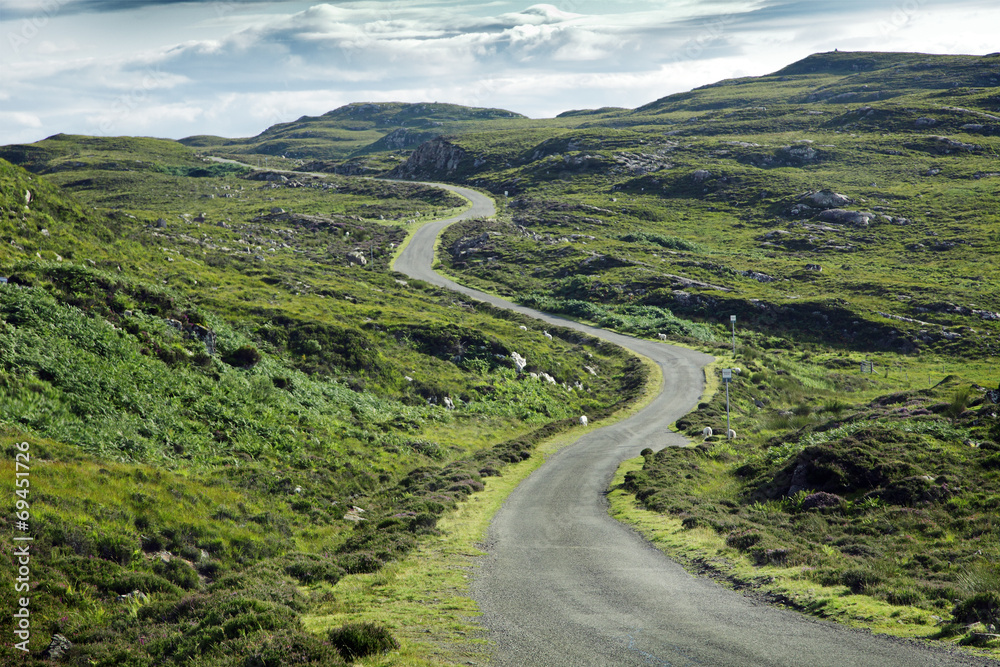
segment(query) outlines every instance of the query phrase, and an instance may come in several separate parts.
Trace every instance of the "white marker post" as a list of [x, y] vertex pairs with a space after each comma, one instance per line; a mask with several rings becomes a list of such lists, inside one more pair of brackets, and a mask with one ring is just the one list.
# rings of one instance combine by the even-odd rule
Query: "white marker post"
[[726, 388], [727, 412], [727, 439], [729, 439], [731, 430], [730, 417], [730, 408], [729, 387], [732, 377], [732, 369], [722, 369], [722, 378]]
[[731, 315], [730, 320], [732, 327], [732, 339], [733, 353], [734, 359], [736, 352], [735, 329], [736, 315]]

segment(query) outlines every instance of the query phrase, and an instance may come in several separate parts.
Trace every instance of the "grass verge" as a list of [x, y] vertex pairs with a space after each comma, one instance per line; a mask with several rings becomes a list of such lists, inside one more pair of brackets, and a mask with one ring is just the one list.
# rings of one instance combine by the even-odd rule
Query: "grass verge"
[[560, 434], [541, 442], [529, 459], [504, 468], [503, 476], [484, 479], [485, 490], [470, 496], [452, 513], [440, 519], [437, 526], [442, 534], [424, 539], [408, 558], [388, 565], [376, 573], [344, 576], [335, 586], [322, 584], [306, 591], [317, 601], [313, 611], [303, 617], [303, 625], [309, 632], [320, 634], [349, 623], [375, 623], [387, 627], [401, 644], [399, 649], [384, 655], [365, 658], [358, 663], [371, 667], [395, 666], [406, 667], [482, 664], [488, 662], [491, 648], [484, 629], [475, 621], [479, 614], [476, 602], [469, 597], [469, 585], [491, 520], [511, 492], [554, 453], [576, 441], [582, 435], [630, 417], [648, 404], [661, 391], [663, 379], [652, 360], [640, 357], [649, 372], [645, 390], [631, 406], [585, 427]]

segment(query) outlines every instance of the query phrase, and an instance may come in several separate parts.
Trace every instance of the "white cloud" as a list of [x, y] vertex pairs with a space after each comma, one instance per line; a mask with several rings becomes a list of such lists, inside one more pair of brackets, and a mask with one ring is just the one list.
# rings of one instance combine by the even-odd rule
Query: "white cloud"
[[[17, 67], [4, 67], [4, 110], [35, 119], [38, 132], [93, 131], [94, 126], [113, 126], [118, 133], [138, 132], [177, 137], [210, 132], [233, 136], [255, 134], [272, 123], [321, 113], [351, 101], [445, 101], [507, 108], [534, 116], [553, 115], [569, 108], [640, 105], [669, 94], [736, 75], [768, 73], [816, 51], [839, 49], [985, 53], [996, 48], [990, 26], [1000, 24], [1000, 10], [987, 0], [865, 0], [720, 0], [634, 1], [614, 4], [592, 0], [526, 6], [509, 0], [462, 5], [442, 0], [410, 2], [353, 2], [307, 6], [305, 2], [148, 3], [150, 8], [123, 10], [132, 3], [109, 0], [45, 0], [62, 3], [65, 11], [99, 7], [102, 14], [53, 15], [16, 53], [0, 53]], [[0, 142], [23, 140], [25, 125], [0, 124]], [[38, 4], [27, 0], [0, 0], [0, 7], [29, 11]], [[19, 37], [23, 24], [13, 20], [8, 33]]]
[[43, 126], [41, 120], [37, 115], [23, 112], [0, 112], [0, 123], [9, 127], [14, 127], [18, 129], [31, 128], [39, 128]]

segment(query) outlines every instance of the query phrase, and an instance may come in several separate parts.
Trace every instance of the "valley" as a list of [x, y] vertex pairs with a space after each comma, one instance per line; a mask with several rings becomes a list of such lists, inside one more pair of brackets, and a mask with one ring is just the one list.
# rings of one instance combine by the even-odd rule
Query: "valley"
[[[533, 120], [509, 111], [442, 104], [363, 103], [275, 126], [250, 139], [55, 136], [33, 144], [1, 146], [0, 441], [11, 478], [20, 442], [31, 446], [35, 662], [55, 634], [70, 638], [70, 658], [100, 665], [455, 664], [484, 660], [518, 665], [545, 648], [545, 664], [642, 664], [648, 657], [726, 664], [740, 654], [782, 665], [858, 642], [834, 664], [862, 664], [875, 650], [884, 664], [908, 664], [932, 654], [944, 664], [997, 664], [1000, 597], [1000, 431], [996, 361], [1000, 328], [1000, 57], [838, 52], [813, 55], [768, 76], [724, 81], [629, 109], [607, 108]], [[734, 604], [727, 588], [799, 612], [904, 639], [873, 642], [790, 612], [764, 609], [810, 631], [761, 620], [775, 636], [823, 634], [831, 644], [798, 644], [786, 655], [704, 639], [707, 618], [682, 630], [638, 622], [642, 616], [676, 618], [688, 594]], [[586, 613], [559, 623], [560, 608], [603, 608], [566, 583], [619, 590], [543, 564], [541, 552], [602, 551], [607, 573], [634, 553], [641, 595], [674, 601], [608, 605], [618, 639], [556, 641], [545, 624], [593, 630]], [[579, 497], [582, 504], [544, 510], [531, 493]], [[687, 569], [723, 583], [692, 579], [647, 544], [651, 543]], [[441, 590], [417, 584], [423, 568], [441, 578]], [[4, 604], [13, 606], [10, 569], [3, 573]], [[571, 548], [541, 537], [576, 532]], [[534, 597], [539, 620], [518, 612]], [[737, 369], [724, 388], [721, 369]]]

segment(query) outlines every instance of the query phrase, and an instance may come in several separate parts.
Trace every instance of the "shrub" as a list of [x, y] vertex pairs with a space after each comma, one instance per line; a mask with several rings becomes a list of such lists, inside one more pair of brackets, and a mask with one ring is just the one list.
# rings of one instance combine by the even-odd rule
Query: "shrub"
[[955, 621], [966, 624], [980, 622], [986, 625], [1000, 625], [1000, 592], [994, 591], [988, 591], [979, 593], [957, 604], [952, 611]]
[[237, 367], [249, 368], [255, 366], [261, 359], [261, 355], [258, 349], [251, 345], [245, 345], [230, 352], [224, 356], [224, 361], [230, 365]]
[[186, 590], [194, 589], [199, 587], [200, 581], [197, 572], [189, 565], [184, 561], [179, 558], [174, 558], [166, 562], [159, 560], [154, 564], [154, 572], [174, 584]]
[[377, 572], [385, 563], [374, 554], [367, 552], [357, 552], [343, 555], [340, 559], [340, 565], [349, 573], [355, 574]]
[[386, 628], [370, 623], [355, 623], [345, 625], [340, 628], [331, 630], [328, 635], [330, 641], [346, 660], [352, 661], [366, 656], [385, 653], [399, 648], [399, 644]]
[[95, 547], [99, 556], [103, 559], [112, 561], [124, 566], [130, 563], [133, 555], [139, 548], [139, 544], [133, 536], [111, 535], [101, 535], [95, 539]]
[[841, 507], [846, 502], [843, 498], [835, 494], [823, 492], [819, 492], [805, 496], [800, 506], [802, 510], [819, 509], [831, 507]]
[[284, 571], [304, 584], [310, 584], [323, 580], [335, 585], [344, 574], [344, 570], [334, 563], [317, 556], [306, 554], [294, 554], [285, 566]]
[[727, 545], [742, 551], [746, 551], [761, 541], [762, 535], [756, 531], [746, 530], [742, 530], [730, 534], [726, 539]]
[[181, 594], [181, 588], [161, 577], [149, 572], [123, 572], [106, 587], [119, 594], [127, 594], [136, 590], [147, 593], [167, 593], [177, 595]]
[[907, 606], [912, 606], [921, 602], [924, 598], [919, 591], [908, 587], [902, 588], [898, 588], [892, 587], [887, 590], [883, 597], [889, 602], [894, 605]]
[[269, 637], [260, 645], [248, 651], [249, 655], [241, 662], [241, 667], [283, 667], [287, 665], [313, 665], [326, 667], [343, 664], [341, 656], [333, 646], [308, 633], [296, 631], [290, 634], [284, 633], [279, 636]]
[[840, 583], [848, 587], [852, 593], [860, 594], [882, 583], [883, 579], [880, 574], [870, 569], [860, 568], [854, 568], [842, 572], [840, 576]]

